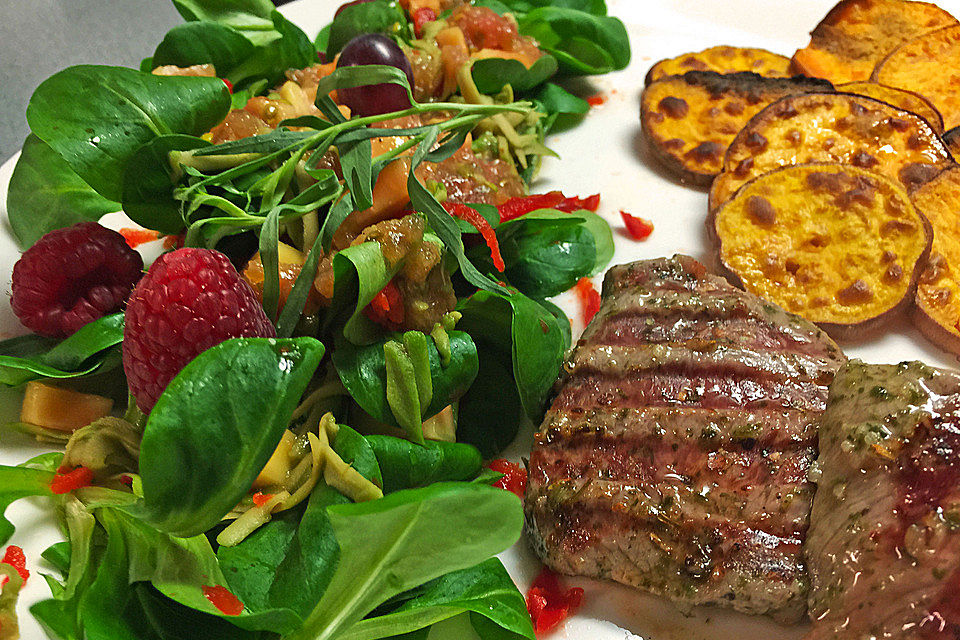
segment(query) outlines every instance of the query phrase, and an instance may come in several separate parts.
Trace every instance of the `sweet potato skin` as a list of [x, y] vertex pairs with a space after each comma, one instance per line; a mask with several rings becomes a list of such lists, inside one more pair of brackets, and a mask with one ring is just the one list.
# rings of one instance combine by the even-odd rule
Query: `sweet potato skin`
[[858, 81], [839, 85], [835, 88], [840, 92], [861, 95], [885, 102], [902, 110], [910, 112], [923, 118], [937, 134], [943, 134], [944, 130], [943, 117], [933, 104], [923, 96], [915, 92], [867, 81]]
[[646, 74], [645, 85], [671, 75], [681, 75], [689, 71], [713, 71], [725, 74], [747, 71], [766, 77], [789, 77], [790, 58], [763, 49], [738, 47], [727, 45], [717, 45], [698, 52], [686, 53], [676, 57], [662, 60], [654, 64]]
[[931, 249], [932, 231], [927, 219], [913, 206], [905, 190], [894, 181], [878, 173], [842, 164], [806, 164], [786, 167], [751, 180], [715, 214], [712, 224], [722, 266], [741, 287], [812, 321], [836, 337], [853, 338], [866, 335], [911, 305], [922, 265]]
[[684, 182], [697, 185], [707, 185], [720, 172], [727, 147], [751, 117], [768, 104], [784, 96], [807, 92], [832, 90], [830, 83], [819, 79], [795, 78], [767, 78], [751, 72], [724, 74], [708, 71], [690, 71], [681, 76], [667, 76], [647, 85], [641, 94], [641, 120], [644, 137], [655, 156]]
[[948, 130], [942, 135], [942, 139], [948, 150], [954, 158], [960, 157], [960, 127], [955, 127]]
[[796, 52], [792, 59], [792, 69], [795, 73], [825, 78], [837, 84], [868, 79], [877, 63], [892, 50], [904, 42], [930, 31], [958, 23], [952, 15], [931, 3], [900, 0], [841, 0], [812, 31], [810, 45]]
[[725, 157], [723, 170], [711, 185], [709, 205], [713, 211], [733, 195], [739, 187], [751, 179], [782, 166], [814, 162], [840, 162], [875, 171], [900, 182], [909, 191], [932, 178], [954, 161], [943, 143], [923, 118], [871, 98], [843, 93], [814, 93], [783, 98], [757, 113], [731, 143]]
[[960, 25], [955, 25], [924, 34], [903, 44], [888, 54], [875, 68], [872, 78], [879, 83], [920, 93], [932, 102], [943, 116], [945, 127], [949, 129], [960, 125]]
[[955, 354], [960, 355], [960, 263], [960, 226], [957, 222], [960, 211], [960, 167], [955, 166], [944, 171], [931, 181], [919, 188], [912, 196], [914, 204], [929, 220], [933, 229], [933, 242], [930, 256], [921, 272], [915, 299], [913, 322], [930, 341]]

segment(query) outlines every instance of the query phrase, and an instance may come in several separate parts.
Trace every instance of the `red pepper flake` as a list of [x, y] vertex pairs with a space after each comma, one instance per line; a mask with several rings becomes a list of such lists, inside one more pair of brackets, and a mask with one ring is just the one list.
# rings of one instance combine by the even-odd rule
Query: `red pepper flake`
[[[25, 583], [31, 574], [26, 568], [26, 557], [21, 547], [14, 545], [7, 546], [7, 548], [1, 562], [9, 565], [14, 568]], [[5, 575], [1, 584], [0, 587], [8, 581]]]
[[258, 491], [252, 495], [252, 500], [255, 506], [262, 507], [268, 503], [274, 496], [273, 494], [265, 494]]
[[589, 96], [585, 99], [591, 107], [600, 106], [606, 102], [606, 98], [601, 94], [596, 94]]
[[56, 474], [51, 482], [51, 491], [55, 494], [65, 494], [80, 488], [88, 486], [92, 483], [94, 476], [93, 470], [85, 467], [81, 466], [71, 470], [62, 467], [57, 470]]
[[533, 211], [541, 209], [554, 209], [565, 212], [571, 212], [583, 209], [595, 212], [599, 208], [600, 198], [599, 194], [590, 195], [586, 198], [568, 197], [559, 191], [553, 191], [546, 193], [512, 198], [498, 207], [502, 223], [522, 216]]
[[371, 300], [364, 310], [365, 315], [376, 323], [391, 329], [396, 329], [401, 326], [405, 318], [405, 312], [401, 293], [392, 280]]
[[157, 240], [160, 234], [156, 231], [136, 228], [125, 228], [120, 228], [119, 232], [126, 242], [131, 248], [135, 248], [140, 245], [149, 242]]
[[502, 273], [505, 269], [505, 265], [502, 258], [497, 238], [495, 232], [486, 219], [476, 210], [466, 205], [452, 202], [444, 202], [443, 206], [451, 215], [465, 221], [474, 227], [480, 233], [491, 252], [491, 257], [495, 268]]
[[646, 239], [650, 236], [654, 229], [653, 225], [649, 220], [632, 215], [621, 210], [620, 213], [629, 234], [636, 240], [641, 241]]
[[425, 7], [421, 7], [414, 11], [412, 17], [415, 34], [418, 38], [422, 36], [425, 24], [436, 20], [437, 16], [433, 9]]
[[583, 321], [585, 325], [590, 323], [596, 313], [599, 311], [601, 299], [600, 295], [589, 278], [584, 277], [580, 279], [574, 287], [580, 303]]
[[497, 459], [490, 462], [486, 465], [489, 469], [503, 474], [502, 478], [492, 485], [493, 486], [512, 492], [522, 499], [524, 495], [527, 482], [527, 472], [525, 468], [519, 464], [503, 459]]
[[577, 587], [568, 590], [564, 590], [557, 575], [545, 566], [533, 583], [527, 594], [526, 600], [527, 608], [532, 620], [535, 632], [539, 634], [545, 633], [556, 627], [566, 618], [577, 610], [581, 606], [584, 590]]
[[232, 82], [226, 78], [222, 78], [222, 80], [227, 87], [229, 92], [229, 93], [233, 94], [234, 90], [234, 86]]
[[205, 598], [216, 608], [225, 615], [234, 616], [240, 615], [244, 609], [244, 605], [234, 594], [224, 587], [220, 585], [214, 586], [202, 586], [202, 592]]
[[119, 482], [124, 485], [129, 486], [133, 486], [133, 479], [131, 475], [124, 474], [119, 477]]

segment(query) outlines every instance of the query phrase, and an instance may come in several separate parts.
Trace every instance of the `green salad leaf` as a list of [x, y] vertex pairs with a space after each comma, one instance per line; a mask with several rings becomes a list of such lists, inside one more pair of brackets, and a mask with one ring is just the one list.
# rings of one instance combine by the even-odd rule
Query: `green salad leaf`
[[437, 483], [425, 488], [399, 491], [374, 501], [329, 507], [327, 511], [340, 548], [340, 558], [333, 576], [323, 596], [308, 616], [302, 629], [291, 635], [288, 640], [327, 640], [343, 633], [380, 605], [397, 595], [450, 572], [468, 568], [509, 547], [520, 537], [523, 518], [520, 500], [508, 492], [483, 485], [464, 483]]
[[[459, 407], [458, 440], [472, 444], [480, 449], [485, 458], [493, 457], [511, 442], [516, 435], [523, 415], [539, 424], [549, 391], [557, 378], [567, 344], [566, 335], [557, 316], [534, 300], [518, 292], [505, 296], [481, 290], [457, 306], [464, 316], [458, 326], [471, 335], [478, 345], [479, 363], [478, 384], [473, 385], [462, 398]], [[489, 406], [499, 406], [498, 417], [491, 419]]]
[[30, 247], [47, 232], [85, 221], [97, 221], [105, 214], [120, 210], [120, 203], [102, 197], [77, 175], [66, 161], [35, 135], [31, 134], [26, 139], [10, 180], [7, 196], [7, 208], [8, 220], [19, 248], [24, 250]]
[[595, 14], [564, 6], [541, 6], [518, 18], [520, 32], [536, 39], [541, 49], [553, 55], [559, 64], [560, 73], [568, 75], [588, 75], [601, 74], [624, 68], [629, 64], [631, 54], [626, 28], [619, 19]]
[[[403, 429], [388, 400], [388, 377], [385, 347], [387, 342], [403, 339], [396, 336], [389, 336], [383, 340], [364, 346], [353, 345], [349, 340], [338, 340], [332, 353], [333, 363], [342, 382], [352, 397], [362, 409], [379, 421]], [[449, 331], [448, 335], [450, 344], [450, 362], [442, 365], [440, 354], [432, 339], [426, 338], [432, 396], [426, 406], [420, 407], [419, 422], [435, 415], [462, 396], [477, 376], [478, 349], [469, 335], [461, 331]]]
[[271, 18], [276, 6], [268, 0], [173, 0], [173, 4], [182, 17], [188, 21], [212, 21], [223, 25], [239, 32], [255, 44], [263, 45], [275, 40], [278, 36]]
[[506, 85], [510, 84], [515, 92], [524, 92], [532, 89], [556, 74], [558, 67], [557, 60], [549, 53], [538, 58], [529, 69], [521, 62], [515, 59], [495, 58], [486, 58], [475, 61], [471, 67], [471, 73], [478, 90], [484, 94], [496, 94]]
[[141, 444], [140, 465], [144, 501], [134, 512], [160, 530], [181, 536], [195, 535], [210, 529], [239, 501], [273, 452], [323, 354], [323, 346], [312, 337], [281, 340], [251, 338], [231, 339], [209, 349], [190, 362], [169, 384], [149, 415]]
[[89, 323], [59, 343], [33, 334], [5, 340], [0, 343], [0, 385], [17, 386], [31, 380], [42, 378], [60, 379], [82, 377], [98, 371], [103, 371], [118, 364], [117, 358], [111, 356], [112, 348], [119, 345], [123, 338], [124, 317], [122, 313], [116, 313]]
[[48, 470], [23, 467], [13, 467], [0, 465], [0, 544], [5, 544], [14, 532], [14, 525], [2, 515], [7, 507], [15, 501], [22, 498], [34, 496], [53, 496], [50, 486], [54, 473]]
[[[126, 164], [140, 146], [158, 136], [175, 133], [199, 136], [208, 131], [225, 117], [230, 107], [230, 95], [224, 83], [215, 78], [157, 76], [121, 67], [81, 65], [68, 68], [51, 76], [36, 89], [27, 108], [27, 119], [33, 132], [59, 154], [85, 182], [106, 198], [118, 201], [122, 196], [122, 182]], [[69, 111], [62, 108], [65, 103], [71, 104]]]
[[466, 481], [475, 478], [481, 469], [482, 459], [478, 450], [469, 444], [452, 442], [426, 441], [422, 445], [413, 443], [408, 440], [384, 435], [371, 435], [365, 437], [375, 455], [382, 473], [382, 487], [385, 494], [399, 490], [420, 487], [443, 481]]
[[475, 566], [449, 573], [400, 596], [404, 601], [387, 613], [362, 620], [341, 636], [341, 640], [375, 640], [425, 628], [435, 623], [466, 612], [479, 616], [496, 626], [495, 635], [481, 634], [482, 638], [493, 637], [504, 640], [535, 639], [534, 632], [524, 599], [498, 558], [491, 558]]

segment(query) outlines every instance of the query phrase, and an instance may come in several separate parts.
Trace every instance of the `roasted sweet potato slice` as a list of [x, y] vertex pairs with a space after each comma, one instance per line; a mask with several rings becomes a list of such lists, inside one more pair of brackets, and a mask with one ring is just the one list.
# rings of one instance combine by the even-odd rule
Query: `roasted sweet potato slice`
[[679, 76], [667, 76], [647, 85], [641, 95], [641, 120], [645, 137], [658, 158], [685, 182], [706, 185], [720, 172], [727, 147], [751, 117], [768, 104], [784, 96], [814, 91], [830, 91], [833, 85], [823, 80], [803, 78], [768, 78], [749, 72], [725, 74], [709, 71], [691, 71]]
[[870, 97], [887, 103], [898, 108], [918, 115], [926, 120], [933, 130], [939, 134], [944, 133], [944, 125], [942, 116], [929, 100], [915, 92], [883, 85], [873, 82], [864, 81], [858, 82], [844, 83], [836, 87], [837, 91]]
[[946, 129], [960, 125], [960, 24], [925, 34], [901, 45], [878, 64], [873, 74], [873, 79], [882, 84], [917, 92], [929, 99], [942, 114]]
[[930, 249], [932, 234], [929, 223], [917, 210], [900, 184], [880, 174], [843, 164], [810, 164], [787, 167], [761, 176], [748, 183], [716, 213], [713, 223], [722, 263], [749, 291], [819, 324], [830, 333], [843, 336], [867, 329], [871, 323], [879, 324], [888, 314], [911, 304], [919, 270]]
[[825, 78], [836, 83], [869, 79], [875, 65], [900, 44], [930, 31], [957, 23], [956, 19], [946, 11], [931, 3], [900, 0], [841, 0], [812, 31], [810, 45], [796, 52], [792, 60], [793, 71], [809, 76]]
[[924, 119], [868, 97], [837, 93], [790, 96], [773, 103], [755, 115], [732, 142], [725, 157], [723, 171], [713, 182], [710, 194], [710, 209], [715, 209], [734, 194], [741, 185], [753, 178], [782, 166], [814, 162], [840, 162], [875, 171], [899, 181], [909, 191], [929, 180], [953, 162], [944, 144]]
[[956, 354], [960, 354], [960, 279], [960, 225], [957, 220], [960, 215], [960, 167], [955, 166], [946, 170], [917, 190], [912, 197], [914, 204], [930, 221], [934, 234], [930, 257], [921, 273], [915, 300], [914, 322], [931, 341]]
[[724, 74], [745, 71], [753, 72], [766, 77], [789, 77], [790, 58], [763, 49], [738, 47], [726, 45], [719, 45], [694, 53], [687, 53], [676, 57], [662, 60], [653, 65], [648, 72], [644, 81], [648, 84], [669, 75], [681, 75], [689, 71], [713, 71]]

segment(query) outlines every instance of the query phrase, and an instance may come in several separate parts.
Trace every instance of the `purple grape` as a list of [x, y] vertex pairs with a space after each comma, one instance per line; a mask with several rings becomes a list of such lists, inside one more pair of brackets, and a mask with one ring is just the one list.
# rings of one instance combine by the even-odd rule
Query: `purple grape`
[[334, 15], [334, 19], [339, 16], [342, 11], [348, 7], [374, 1], [372, 0], [353, 0], [353, 1], [345, 3], [339, 7], [336, 11]]
[[[355, 37], [343, 48], [337, 63], [337, 68], [351, 66], [376, 64], [394, 66], [404, 72], [410, 85], [414, 85], [411, 65], [401, 49], [392, 39], [380, 34], [364, 34]], [[389, 83], [378, 84], [339, 89], [337, 93], [341, 102], [350, 108], [351, 112], [363, 116], [377, 115], [407, 108], [411, 106], [406, 90], [400, 85]]]

